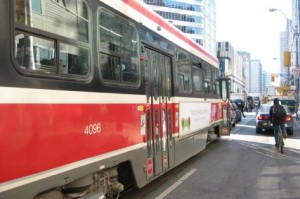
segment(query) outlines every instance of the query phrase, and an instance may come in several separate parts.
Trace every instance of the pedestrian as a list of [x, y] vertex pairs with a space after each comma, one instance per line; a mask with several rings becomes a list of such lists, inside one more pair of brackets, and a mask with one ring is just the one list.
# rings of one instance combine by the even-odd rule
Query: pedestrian
[[245, 106], [244, 105], [244, 101], [240, 99], [236, 99], [235, 101], [234, 99], [234, 102], [238, 107], [241, 112], [242, 115], [245, 119], [246, 116], [244, 114]]
[[241, 103], [240, 109], [242, 114], [244, 118], [246, 117], [244, 113], [245, 105], [244, 107], [244, 102], [242, 100]]
[[244, 103], [246, 103], [246, 108], [245, 108], [247, 112], [252, 112], [251, 105], [249, 101], [248, 100]]
[[274, 130], [274, 133], [275, 145], [277, 149], [279, 146], [279, 140], [278, 133], [280, 127], [283, 134], [283, 135], [286, 139], [287, 135], [285, 130], [286, 116], [286, 112], [284, 108], [279, 103], [279, 99], [277, 98], [276, 97], [273, 101], [273, 106], [270, 107], [269, 116], [270, 114], [270, 122], [273, 126]]

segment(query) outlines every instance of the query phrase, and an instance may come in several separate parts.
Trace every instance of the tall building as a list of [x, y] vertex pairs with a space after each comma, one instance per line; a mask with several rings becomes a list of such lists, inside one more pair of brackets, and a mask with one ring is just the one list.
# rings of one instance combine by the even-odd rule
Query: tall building
[[245, 75], [243, 57], [237, 52], [234, 49], [230, 44], [229, 42], [218, 42], [218, 57], [220, 61], [220, 66], [221, 76], [224, 76], [230, 78], [231, 86], [231, 93], [239, 94], [243, 94], [247, 91], [246, 87], [245, 83], [246, 83], [245, 79], [246, 79]]
[[246, 69], [245, 67], [245, 73], [247, 78], [246, 82], [246, 86], [248, 91], [248, 93], [262, 93], [263, 89], [262, 67], [260, 60], [249, 60], [245, 62]]
[[290, 68], [284, 66], [284, 51], [290, 51], [289, 46], [289, 38], [287, 32], [281, 32], [280, 35], [280, 73], [276, 75], [278, 76], [276, 77], [280, 77], [280, 86], [288, 85], [288, 77], [290, 74]]
[[262, 66], [260, 60], [255, 60], [251, 59], [251, 54], [247, 52], [243, 51], [239, 51], [239, 55], [243, 58], [243, 66], [245, 78], [245, 85], [247, 93], [258, 93], [263, 94], [264, 92], [264, 88], [270, 81], [270, 73], [268, 76], [267, 74], [263, 75], [263, 71]]
[[271, 76], [270, 72], [269, 72], [265, 70], [263, 70], [262, 73], [262, 92], [263, 96], [267, 96], [268, 92], [267, 94], [268, 90], [268, 87], [272, 86]]
[[150, 8], [166, 19], [190, 38], [197, 42], [201, 46], [212, 54], [216, 56], [216, 0], [143, 0], [144, 3], [148, 4]]

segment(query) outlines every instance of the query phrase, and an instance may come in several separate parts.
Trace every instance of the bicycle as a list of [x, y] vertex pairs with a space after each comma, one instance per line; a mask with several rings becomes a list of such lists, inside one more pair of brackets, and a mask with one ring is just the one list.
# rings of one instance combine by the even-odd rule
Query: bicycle
[[284, 140], [283, 142], [283, 134], [282, 129], [280, 124], [278, 127], [278, 132], [279, 146], [280, 151], [283, 155]]

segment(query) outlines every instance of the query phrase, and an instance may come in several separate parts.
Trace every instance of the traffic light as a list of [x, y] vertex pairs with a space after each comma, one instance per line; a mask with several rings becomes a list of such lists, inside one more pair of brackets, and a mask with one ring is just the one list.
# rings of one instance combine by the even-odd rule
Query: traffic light
[[290, 67], [291, 65], [291, 52], [289, 51], [284, 51], [284, 66], [286, 67]]
[[275, 80], [275, 74], [273, 72], [271, 75], [271, 81], [274, 82]]

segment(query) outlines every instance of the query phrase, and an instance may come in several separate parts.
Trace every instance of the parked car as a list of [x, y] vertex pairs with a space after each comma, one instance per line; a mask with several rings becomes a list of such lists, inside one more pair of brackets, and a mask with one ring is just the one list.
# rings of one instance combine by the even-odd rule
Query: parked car
[[242, 112], [239, 107], [238, 107], [236, 103], [233, 103], [233, 106], [236, 112], [237, 117], [236, 118], [236, 123], [240, 122], [242, 119]]
[[232, 101], [230, 101], [230, 107], [231, 123], [231, 124], [233, 128], [236, 124], [237, 123], [240, 121], [241, 121], [241, 117], [242, 117], [241, 111], [236, 104]]
[[230, 116], [231, 126], [234, 127], [235, 127], [236, 123], [236, 119], [237, 115], [236, 117], [236, 112], [232, 106], [232, 102], [229, 102], [230, 106]]
[[[273, 131], [273, 127], [270, 123], [270, 114], [269, 116], [270, 107], [273, 105], [269, 104], [262, 104], [258, 110], [257, 112], [256, 119], [256, 133], [259, 134], [259, 133], [267, 131], [267, 130], [272, 131]], [[287, 114], [286, 119], [286, 123], [285, 125], [288, 135], [293, 135], [293, 123], [294, 123], [292, 114], [289, 109], [286, 105], [282, 105], [284, 108]]]

